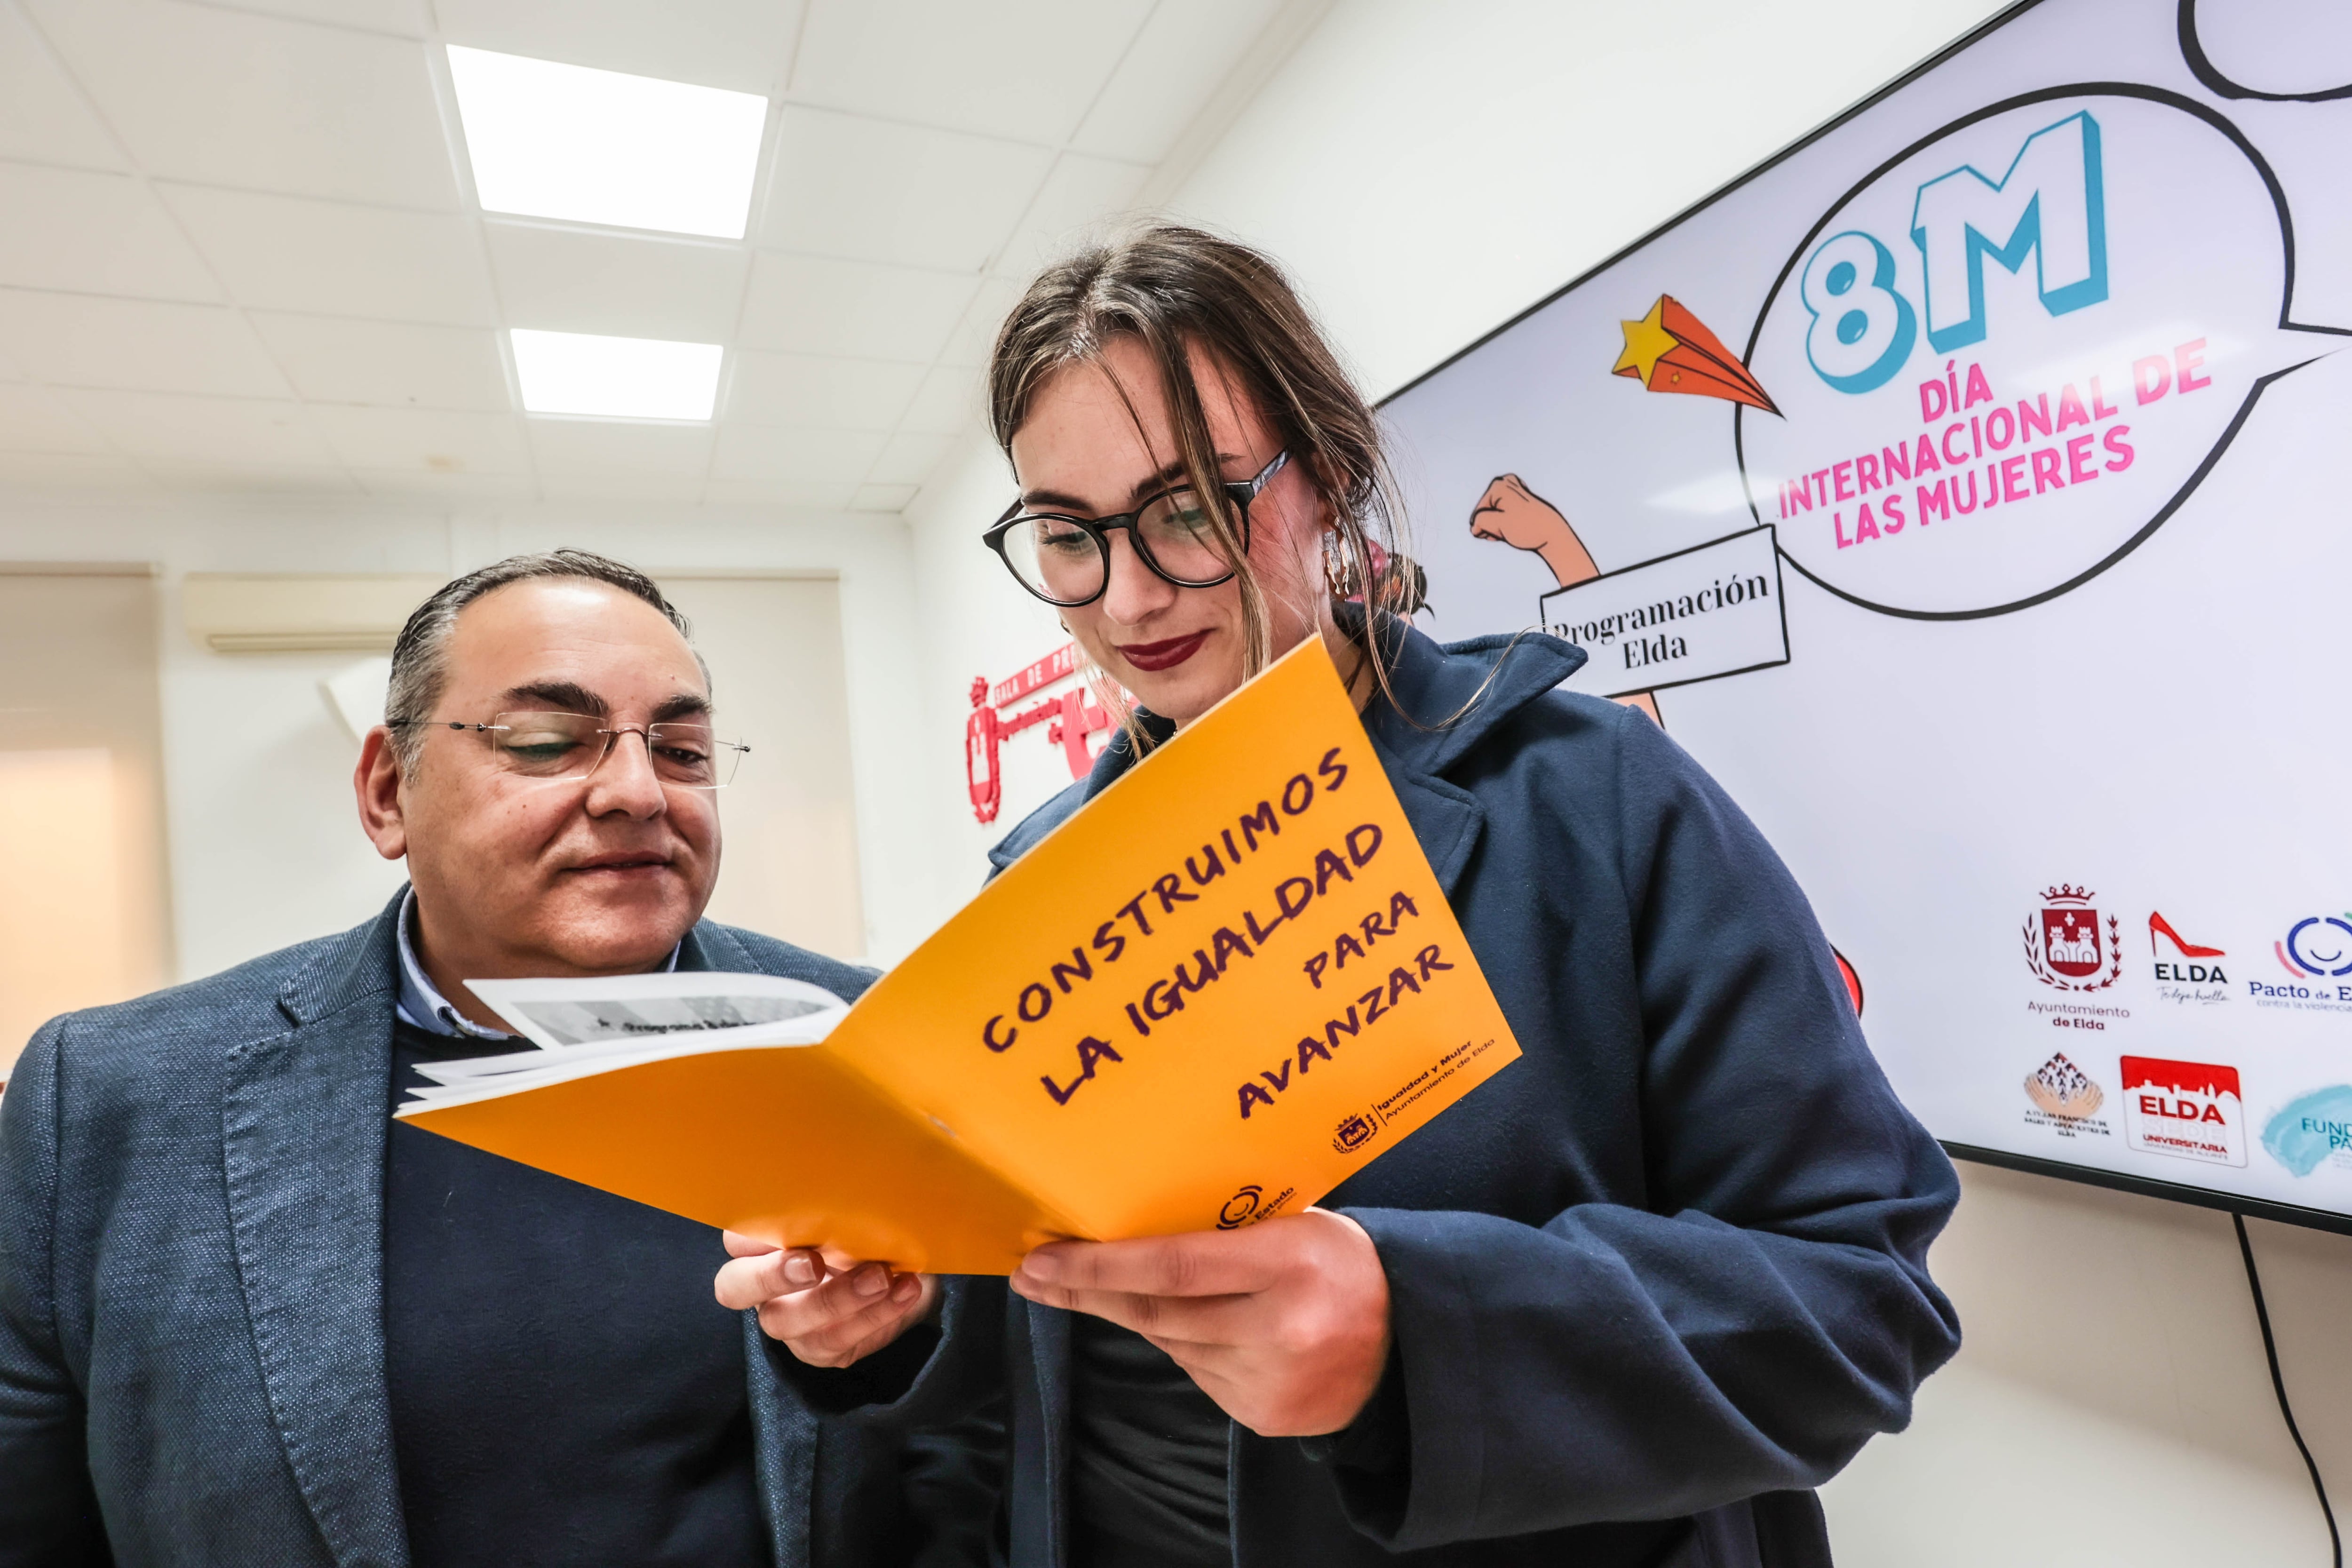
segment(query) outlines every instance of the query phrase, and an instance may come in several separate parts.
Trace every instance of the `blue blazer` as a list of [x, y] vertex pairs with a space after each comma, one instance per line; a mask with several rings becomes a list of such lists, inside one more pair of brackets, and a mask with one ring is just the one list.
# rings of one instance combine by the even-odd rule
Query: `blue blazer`
[[[1585, 656], [1540, 634], [1440, 645], [1393, 623], [1395, 705], [1379, 699], [1365, 714], [1371, 742], [1524, 1051], [1521, 1058], [1321, 1201], [1364, 1225], [1388, 1273], [1396, 1353], [1381, 1390], [1354, 1426], [1336, 1437], [1292, 1441], [1232, 1430], [1228, 1496], [1237, 1563], [1333, 1568], [1396, 1564], [1827, 1565], [1827, 1540], [1811, 1491], [1874, 1434], [1905, 1426], [1915, 1386], [1958, 1349], [1958, 1320], [1926, 1269], [1927, 1250], [1958, 1199], [1956, 1176], [1937, 1145], [1896, 1100], [1864, 1042], [1829, 948], [1801, 890], [1753, 825], [1689, 757], [1638, 710], [1556, 690]], [[1011, 1298], [998, 1280], [956, 1282], [972, 1309], [894, 1401], [813, 1368], [787, 1369], [813, 1402], [881, 1423], [1000, 1387], [1011, 1394], [1011, 1552], [1019, 1568], [1070, 1568], [1065, 1475], [1071, 1437], [1070, 1315]], [[1120, 736], [1088, 777], [1016, 828], [992, 858], [1006, 865], [1135, 763]], [[989, 1299], [1008, 1313], [1000, 1342], [983, 1342]]]
[[[95, 1563], [404, 1568], [409, 1560], [393, 1451], [383, 1317], [383, 1196], [396, 976], [395, 901], [357, 930], [290, 948], [198, 983], [51, 1021], [26, 1048], [0, 1106], [0, 1565]], [[879, 1434], [822, 1421], [779, 1378], [772, 1346], [744, 1315], [759, 1487], [779, 1568], [872, 1562], [866, 1544], [905, 1505], [905, 1489], [956, 1485]], [[679, 967], [785, 974], [854, 998], [873, 974], [751, 932], [703, 921], [686, 937]]]

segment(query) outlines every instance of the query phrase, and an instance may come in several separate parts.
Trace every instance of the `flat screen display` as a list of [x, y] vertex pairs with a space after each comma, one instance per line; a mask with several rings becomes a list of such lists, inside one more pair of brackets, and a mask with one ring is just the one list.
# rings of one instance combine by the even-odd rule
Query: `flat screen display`
[[[2352, 1227], [2352, 10], [2325, 0], [2046, 0], [2019, 9], [1509, 323], [1387, 401], [1426, 600], [1418, 622], [1443, 640], [1538, 626], [1589, 652], [1570, 689], [1645, 704], [1752, 816], [1792, 867], [1843, 961], [1868, 1038], [1904, 1100], [1955, 1152], [2341, 1228]], [[1558, 189], [1528, 199], [1575, 201], [1577, 160], [1563, 156]]]

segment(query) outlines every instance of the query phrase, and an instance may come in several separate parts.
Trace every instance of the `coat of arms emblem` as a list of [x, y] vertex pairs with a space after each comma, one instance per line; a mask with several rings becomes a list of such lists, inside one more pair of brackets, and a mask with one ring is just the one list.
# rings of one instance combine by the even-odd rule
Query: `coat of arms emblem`
[[1375, 1137], [1379, 1130], [1378, 1124], [1371, 1115], [1360, 1111], [1350, 1113], [1339, 1123], [1332, 1142], [1334, 1149], [1340, 1153], [1350, 1153], [1362, 1147]]
[[2104, 917], [2092, 901], [2096, 894], [2086, 889], [2061, 883], [2045, 889], [2036, 911], [2027, 919], [2022, 936], [2030, 968], [2042, 983], [2062, 990], [2090, 991], [2111, 987], [2120, 977], [2122, 966], [2118, 921], [2111, 915]]

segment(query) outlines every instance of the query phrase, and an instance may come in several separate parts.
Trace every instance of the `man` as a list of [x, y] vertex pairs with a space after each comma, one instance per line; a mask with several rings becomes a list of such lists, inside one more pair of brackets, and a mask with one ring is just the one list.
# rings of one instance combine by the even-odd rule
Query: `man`
[[960, 1445], [889, 1439], [819, 1420], [786, 1389], [753, 1320], [714, 1304], [707, 1280], [726, 1254], [716, 1232], [389, 1121], [417, 1062], [527, 1048], [466, 986], [472, 978], [610, 975], [676, 967], [787, 974], [852, 998], [871, 974], [755, 934], [700, 921], [720, 866], [717, 793], [735, 752], [712, 737], [710, 688], [681, 618], [641, 573], [588, 553], [562, 551], [507, 560], [446, 584], [410, 617], [394, 653], [386, 722], [368, 734], [355, 776], [361, 820], [379, 853], [407, 863], [411, 884], [378, 919], [190, 985], [52, 1021], [27, 1046], [0, 1110], [0, 1564], [105, 1563], [301, 1565], [682, 1564], [720, 1568], [950, 1559], [982, 1546], [916, 1517], [987, 1521], [989, 1484]]

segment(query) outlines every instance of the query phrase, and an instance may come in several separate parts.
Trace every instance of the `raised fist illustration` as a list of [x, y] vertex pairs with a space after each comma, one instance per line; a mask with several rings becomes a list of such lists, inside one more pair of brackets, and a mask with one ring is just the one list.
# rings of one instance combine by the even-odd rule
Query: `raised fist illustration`
[[[1492, 480], [1470, 515], [1470, 529], [1475, 538], [1497, 541], [1538, 555], [1551, 571], [1559, 586], [1566, 587], [1600, 575], [1599, 568], [1571, 524], [1557, 508], [1529, 489], [1517, 474], [1506, 473]], [[1654, 694], [1645, 691], [1616, 699], [1662, 722]]]
[[1495, 540], [1538, 555], [1552, 571], [1559, 584], [1565, 587], [1598, 575], [1600, 571], [1570, 523], [1556, 507], [1528, 489], [1517, 474], [1507, 473], [1493, 479], [1470, 516], [1471, 531], [1477, 538]]

